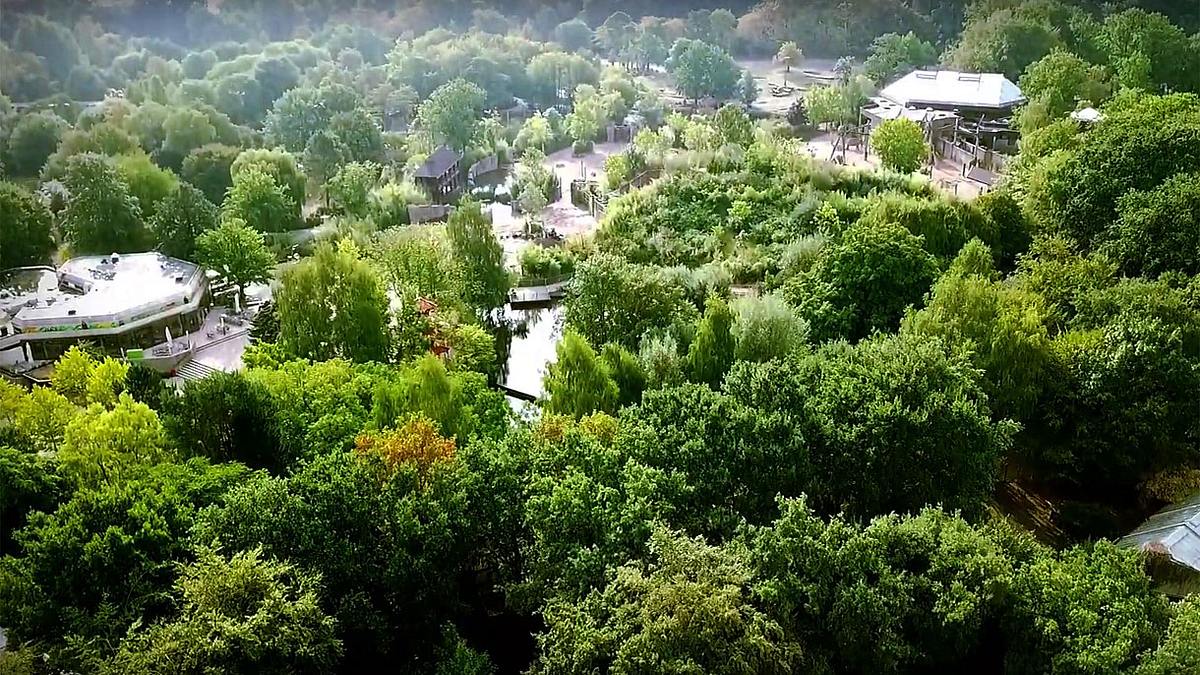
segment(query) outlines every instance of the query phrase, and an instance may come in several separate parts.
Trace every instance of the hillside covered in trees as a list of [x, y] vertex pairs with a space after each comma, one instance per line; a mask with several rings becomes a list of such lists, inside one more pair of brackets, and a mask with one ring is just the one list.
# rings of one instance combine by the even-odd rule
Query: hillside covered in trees
[[[132, 3], [5, 2], [0, 27], [0, 269], [55, 264], [76, 256], [157, 250], [219, 272], [239, 309], [252, 289], [268, 289], [238, 369], [180, 381], [83, 342], [56, 358], [48, 382], [0, 381], [0, 673], [535, 673], [967, 673], [1185, 675], [1200, 672], [1200, 595], [1165, 595], [1145, 553], [1116, 542], [1155, 511], [1200, 490], [1200, 5], [1165, 1], [955, 0], [832, 2], [357, 2], [240, 0]], [[976, 198], [955, 197], [918, 170], [932, 151], [917, 129], [912, 161], [896, 160], [883, 136], [884, 169], [838, 166], [809, 152], [808, 137], [853, 123], [874, 88], [913, 69], [938, 66], [1008, 75], [1028, 98], [1011, 120], [1020, 144], [994, 187]], [[550, 280], [562, 284], [561, 320], [538, 401], [519, 409], [501, 388], [517, 328], [509, 290]], [[500, 186], [469, 183], [442, 221], [414, 222], [435, 199], [420, 169], [441, 152], [469, 166], [492, 157], [509, 179]], [[773, 59], [785, 78], [811, 58], [830, 60], [833, 76], [780, 115], [762, 114], [750, 63]], [[552, 238], [547, 212], [588, 202], [593, 229]], [[529, 242], [512, 251], [495, 213], [521, 219]], [[560, 165], [591, 160], [600, 178], [564, 182]], [[653, 77], [669, 79], [678, 101], [654, 87]], [[609, 137], [633, 119], [627, 143]], [[1092, 106], [1093, 122], [1070, 115]]]

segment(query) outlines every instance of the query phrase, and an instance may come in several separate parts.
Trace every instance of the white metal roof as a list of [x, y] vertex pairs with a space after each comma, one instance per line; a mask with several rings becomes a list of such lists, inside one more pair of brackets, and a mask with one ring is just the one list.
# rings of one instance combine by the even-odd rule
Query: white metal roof
[[1152, 516], [1132, 532], [1119, 540], [1117, 544], [1150, 553], [1166, 556], [1176, 563], [1200, 571], [1200, 491], [1182, 503], [1171, 505]]
[[7, 288], [0, 289], [0, 304], [11, 323], [20, 332], [80, 324], [104, 324], [135, 320], [143, 314], [189, 303], [200, 291], [203, 279], [198, 265], [155, 253], [140, 253], [115, 256], [92, 256], [76, 258], [65, 262], [56, 272], [48, 269], [27, 271], [7, 280]]
[[1006, 110], [1026, 100], [1018, 86], [1001, 74], [993, 73], [969, 73], [957, 71], [938, 71], [916, 70], [890, 84], [880, 92], [881, 96], [901, 106], [915, 108], [931, 107], [947, 109], [958, 108], [980, 108]]

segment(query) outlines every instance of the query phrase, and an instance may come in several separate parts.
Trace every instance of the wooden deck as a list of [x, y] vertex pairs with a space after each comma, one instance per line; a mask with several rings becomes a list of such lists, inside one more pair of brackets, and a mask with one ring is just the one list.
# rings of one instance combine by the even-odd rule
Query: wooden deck
[[565, 296], [565, 288], [569, 280], [565, 280], [550, 285], [519, 287], [511, 290], [509, 296], [509, 305], [513, 308], [523, 308], [545, 306]]

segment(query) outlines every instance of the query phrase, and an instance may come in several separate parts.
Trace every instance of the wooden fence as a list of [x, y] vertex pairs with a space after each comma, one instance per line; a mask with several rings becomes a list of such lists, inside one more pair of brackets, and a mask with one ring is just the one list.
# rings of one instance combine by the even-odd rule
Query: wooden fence
[[1002, 173], [1005, 167], [1010, 160], [1009, 156], [991, 149], [960, 141], [956, 143], [950, 138], [942, 137], [935, 142], [934, 148], [938, 155], [965, 166], [976, 166], [995, 173]]
[[[409, 224], [419, 224], [425, 222], [445, 220], [456, 208], [452, 205], [430, 204], [432, 205], [408, 205], [409, 220]], [[492, 211], [484, 207], [483, 214], [489, 223], [492, 222], [493, 216]]]
[[474, 180], [477, 176], [497, 170], [499, 167], [499, 160], [498, 155], [494, 154], [483, 158], [471, 165], [468, 170], [468, 178]]

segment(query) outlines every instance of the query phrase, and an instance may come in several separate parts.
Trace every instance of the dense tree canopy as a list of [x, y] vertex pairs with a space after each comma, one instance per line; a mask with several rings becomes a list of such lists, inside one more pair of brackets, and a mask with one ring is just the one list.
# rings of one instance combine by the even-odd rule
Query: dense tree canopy
[[894, 328], [907, 307], [921, 304], [923, 297], [936, 277], [936, 264], [932, 256], [924, 250], [922, 240], [897, 224], [874, 226], [863, 225], [848, 229], [839, 241], [822, 250], [809, 270], [791, 279], [783, 290], [786, 297], [800, 308], [801, 315], [810, 323], [813, 337], [818, 340], [844, 338], [851, 340], [863, 339], [875, 330], [889, 330]]
[[63, 228], [67, 238], [78, 252], [93, 253], [129, 252], [138, 251], [145, 242], [145, 230], [142, 220], [143, 215], [138, 201], [118, 172], [101, 156], [88, 153], [71, 158], [64, 183], [70, 195], [63, 216]]
[[280, 318], [281, 344], [291, 353], [303, 358], [323, 360], [338, 356], [358, 361], [385, 361], [389, 345], [387, 300], [378, 276], [373, 269], [357, 257], [357, 251], [351, 246], [336, 248], [323, 244], [312, 258], [304, 261], [284, 272], [276, 299]]
[[[228, 0], [217, 2], [17, 3], [0, 31], [0, 268], [55, 264], [78, 255], [161, 250], [217, 273], [205, 311], [250, 316], [250, 335], [190, 335], [187, 355], [121, 358], [177, 320], [125, 315], [80, 345], [70, 333], [0, 325], [4, 345], [33, 340], [29, 387], [0, 382], [0, 671], [26, 673], [751, 673], [1195, 673], [1198, 602], [1167, 596], [1188, 589], [1184, 568], [1118, 538], [1159, 509], [1200, 490], [1200, 120], [1200, 15], [1186, 2], [1065, 0], [657, 3], [424, 0], [409, 3]], [[877, 86], [940, 61], [942, 67], [1006, 74], [1029, 98], [1010, 118], [1019, 139], [985, 195], [944, 178], [954, 152], [920, 175], [937, 129], [887, 122], [866, 145], [889, 170], [834, 165], [826, 141], [851, 140]], [[460, 154], [458, 191], [448, 195], [413, 174], [441, 144]], [[563, 281], [549, 308], [509, 307], [511, 284]], [[4, 274], [7, 313], [26, 311], [25, 284], [42, 273]], [[241, 367], [197, 378], [214, 359], [237, 355]], [[1101, 111], [1092, 122], [1069, 115], [1086, 103]], [[469, 170], [492, 156], [500, 172]]]
[[42, 201], [19, 186], [11, 183], [0, 183], [0, 269], [38, 264], [46, 261], [54, 249], [54, 242], [51, 235], [52, 215]]

